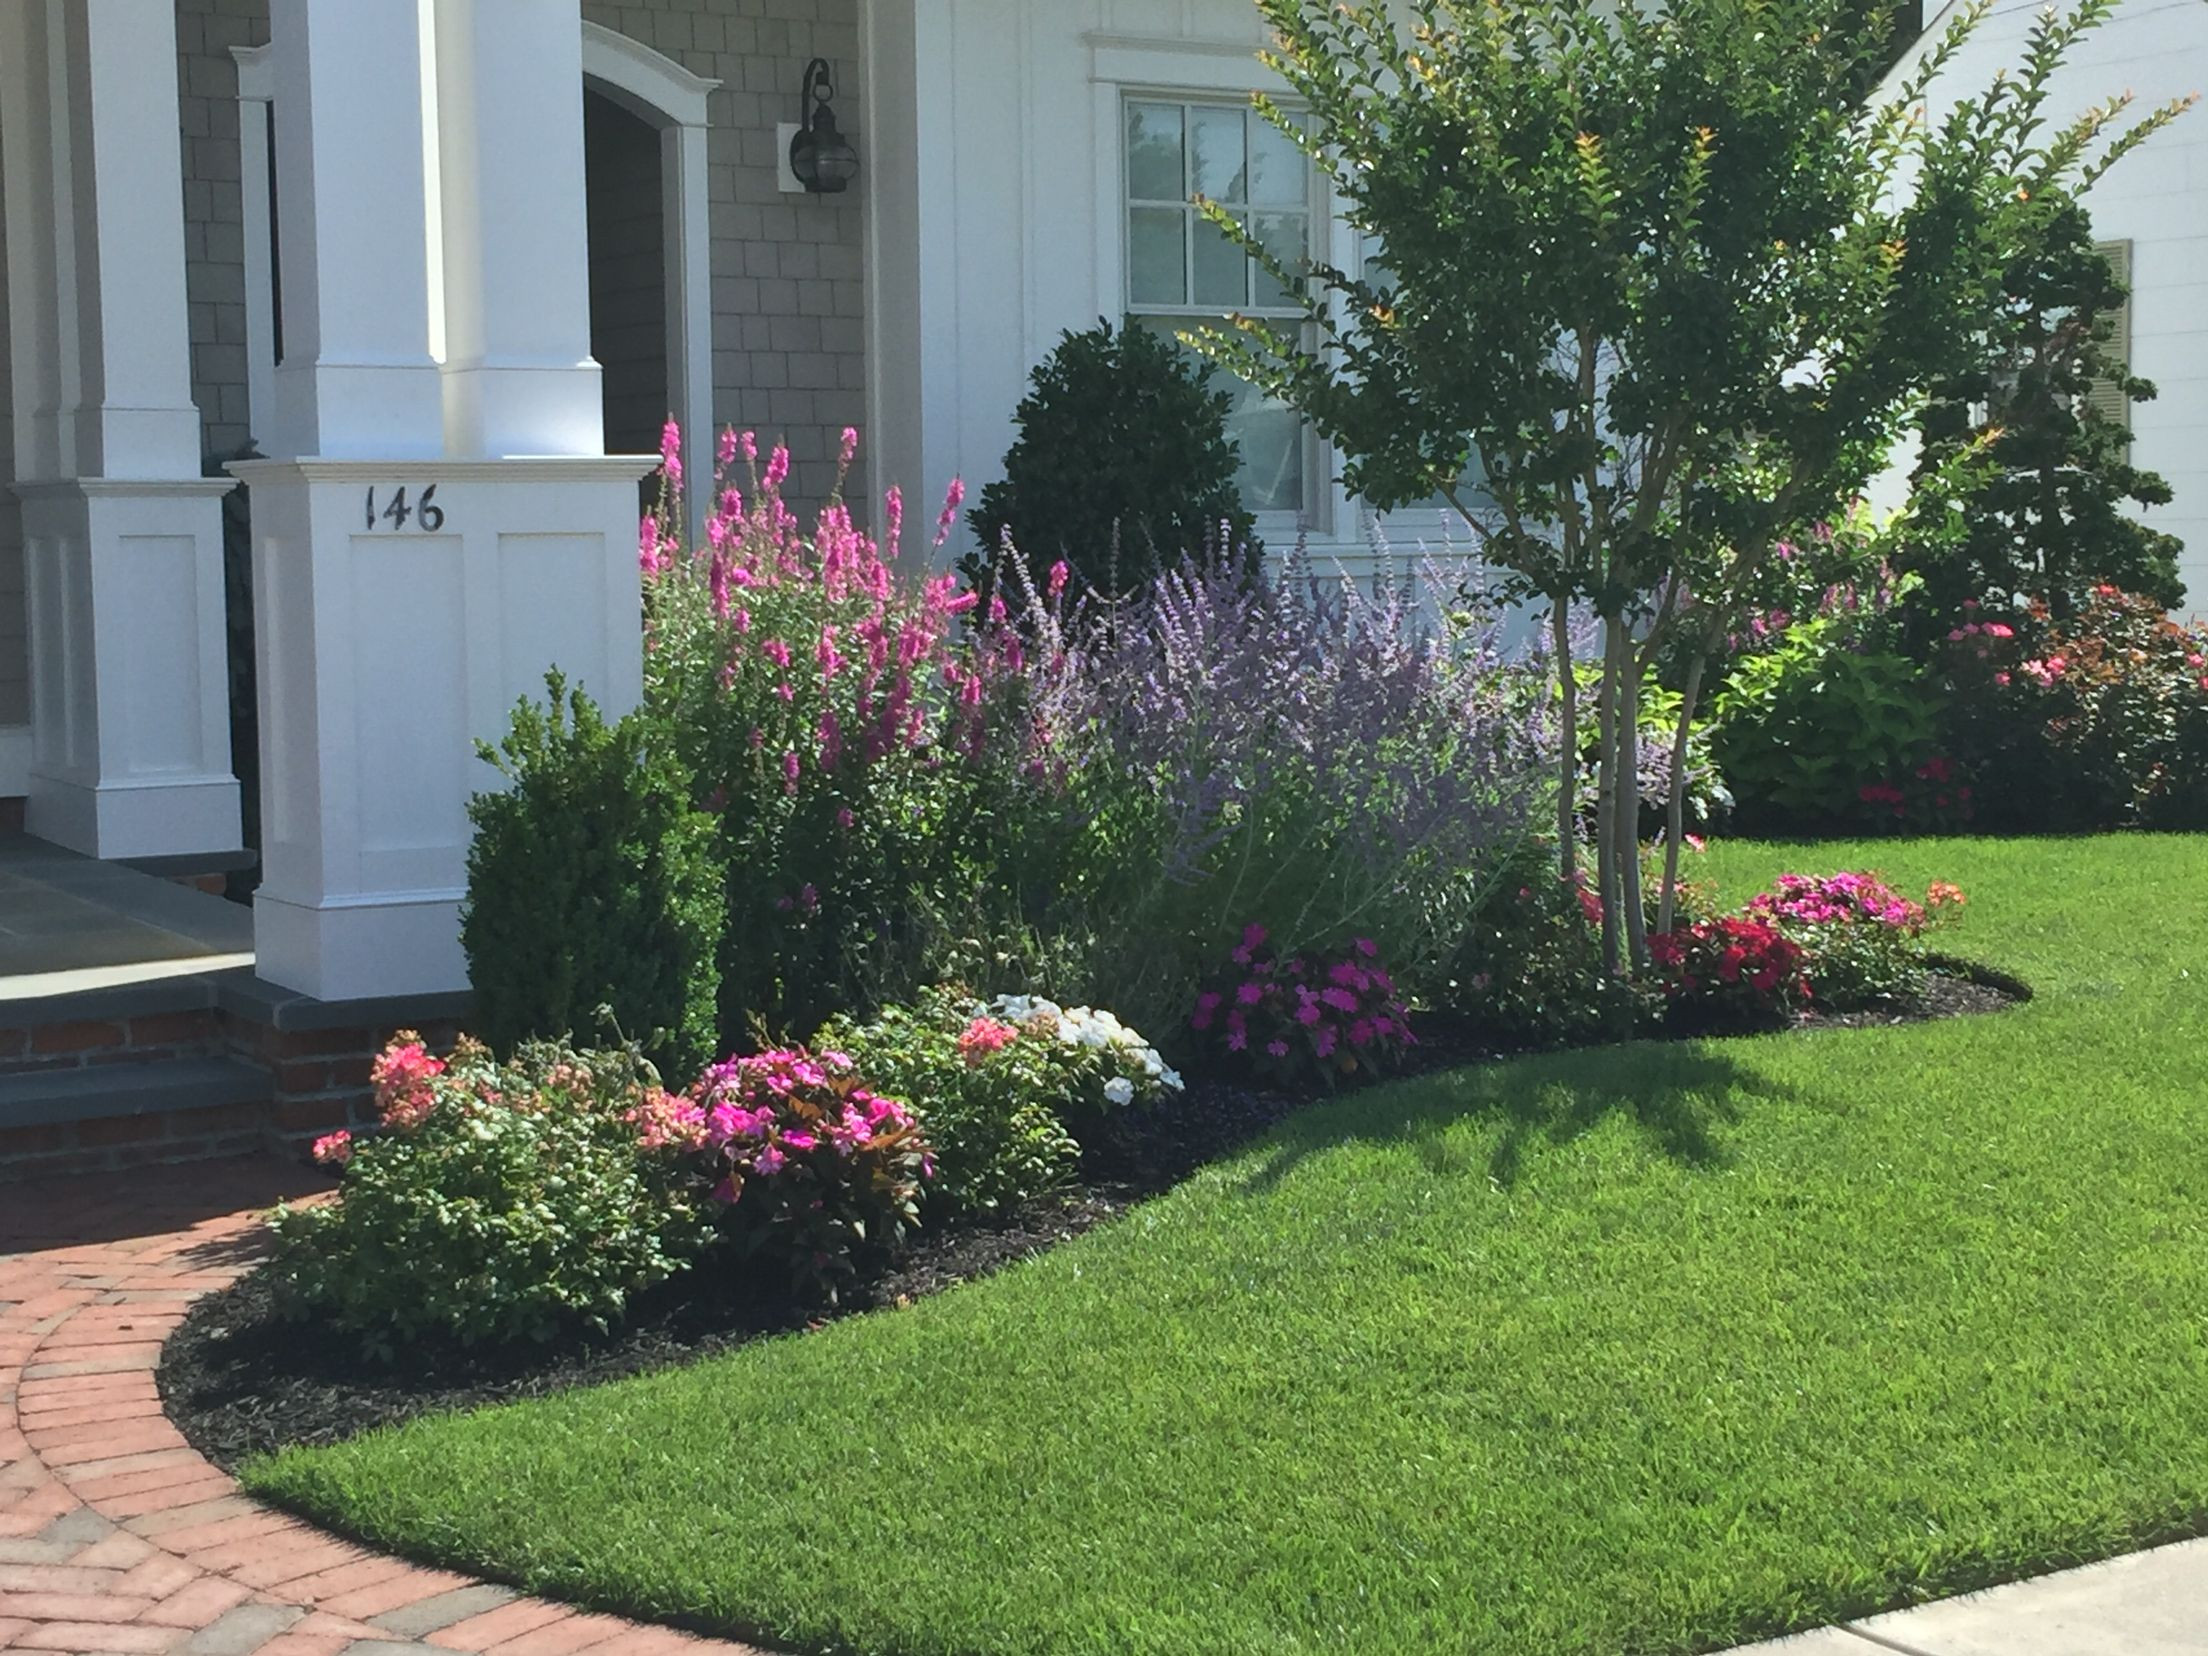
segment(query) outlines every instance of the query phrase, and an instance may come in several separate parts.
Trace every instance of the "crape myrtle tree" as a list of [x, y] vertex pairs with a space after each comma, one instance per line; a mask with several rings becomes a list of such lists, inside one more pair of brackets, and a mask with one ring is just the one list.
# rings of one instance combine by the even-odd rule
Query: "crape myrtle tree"
[[[2003, 325], [2002, 271], [2056, 199], [2172, 117], [2174, 106], [2127, 121], [2122, 97], [2059, 126], [2044, 115], [2052, 77], [2075, 41], [2106, 19], [2116, 0], [2087, 0], [2037, 23], [2018, 69], [1933, 120], [1923, 102], [1991, 3], [1968, 5], [1893, 96], [1864, 104], [1893, 16], [1843, 0], [1260, 0], [1256, 0], [1275, 33], [1265, 60], [1285, 81], [1298, 113], [1261, 94], [1258, 108], [1311, 157], [1368, 249], [1363, 268], [1287, 268], [1214, 207], [1211, 219], [1308, 303], [1298, 324], [1243, 318], [1191, 337], [1201, 350], [1296, 407], [1342, 453], [1347, 486], [1381, 510], [1445, 494], [1474, 529], [1508, 596], [1546, 603], [1563, 734], [1557, 829], [1564, 872], [1576, 878], [1574, 606], [1600, 622], [1595, 871], [1613, 971], [1647, 963], [1635, 790], [1639, 690], [1657, 654], [1685, 663], [1658, 927], [1672, 920], [1686, 755], [1706, 658], [1734, 626], [1777, 545], [1840, 545], [1807, 532], [1858, 497], [1932, 386], [1986, 362]], [[1483, 476], [1477, 496], [1460, 485], [1476, 462]]]

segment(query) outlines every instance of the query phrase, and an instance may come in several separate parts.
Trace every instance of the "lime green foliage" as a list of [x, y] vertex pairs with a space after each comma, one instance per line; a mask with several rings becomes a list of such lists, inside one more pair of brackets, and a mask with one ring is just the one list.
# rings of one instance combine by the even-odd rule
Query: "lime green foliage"
[[323, 1141], [317, 1155], [347, 1166], [341, 1199], [272, 1215], [276, 1281], [297, 1308], [316, 1310], [379, 1356], [416, 1335], [435, 1335], [470, 1344], [552, 1339], [585, 1324], [603, 1328], [619, 1321], [632, 1295], [682, 1270], [710, 1238], [701, 1203], [643, 1154], [628, 1113], [660, 1094], [654, 1075], [629, 1052], [582, 1052], [563, 1045], [529, 1044], [503, 1064], [476, 1043], [464, 1042], [447, 1066], [403, 1035], [376, 1066], [385, 1131], [355, 1146], [342, 1134]]
[[1869, 644], [1850, 618], [1834, 616], [1797, 623], [1773, 646], [1740, 658], [1713, 703], [1718, 763], [1731, 784], [1745, 822], [1832, 825], [1863, 811], [1860, 789], [1908, 773], [1932, 755], [1938, 739], [1936, 704], [1922, 669], [1901, 655]]
[[[2208, 1240], [2202, 1169], [2208, 1000], [2197, 937], [2208, 842], [2145, 837], [2051, 842], [1893, 842], [1818, 847], [1816, 867], [1876, 866], [1908, 890], [1949, 878], [1972, 894], [1952, 947], [2026, 975], [2039, 998], [1997, 1018], [1569, 1053], [1405, 1082], [1319, 1107], [1130, 1217], [981, 1284], [683, 1370], [283, 1456], [248, 1469], [251, 1487], [387, 1544], [591, 1602], [751, 1628], [800, 1647], [890, 1655], [1477, 1651], [1483, 1656], [1675, 1656], [2196, 1532], [2208, 1510]], [[1728, 845], [1701, 865], [1735, 906], [1806, 860], [1801, 848]]]
[[716, 823], [690, 805], [691, 779], [665, 740], [653, 740], [641, 712], [609, 726], [589, 699], [554, 673], [547, 678], [548, 707], [522, 702], [497, 750], [483, 750], [512, 786], [475, 797], [468, 810], [475, 826], [462, 938], [469, 960], [477, 1030], [503, 1051], [521, 1039], [597, 1031], [602, 1007], [610, 1007], [619, 1028], [675, 1073], [687, 1078], [714, 1056], [718, 949], [724, 924], [721, 876], [713, 855]]

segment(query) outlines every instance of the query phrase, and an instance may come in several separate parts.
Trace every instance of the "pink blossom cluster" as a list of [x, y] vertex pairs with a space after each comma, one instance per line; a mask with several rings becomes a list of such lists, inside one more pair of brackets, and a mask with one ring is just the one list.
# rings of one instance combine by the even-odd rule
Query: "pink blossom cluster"
[[1369, 938], [1358, 939], [1342, 956], [1298, 955], [1283, 959], [1272, 951], [1266, 927], [1252, 922], [1231, 954], [1231, 968], [1198, 996], [1191, 1018], [1191, 1028], [1220, 1040], [1227, 1051], [1268, 1071], [1292, 1076], [1315, 1067], [1330, 1078], [1386, 1065], [1416, 1043], [1392, 976], [1379, 964], [1377, 945]]
[[435, 1110], [438, 1099], [435, 1083], [447, 1070], [443, 1061], [430, 1054], [419, 1036], [410, 1031], [400, 1031], [371, 1065], [371, 1080], [381, 1119], [386, 1128], [404, 1132], [419, 1126]]
[[1923, 932], [1927, 916], [1924, 908], [1902, 897], [1874, 874], [1859, 872], [1844, 872], [1822, 877], [1788, 874], [1780, 876], [1773, 890], [1757, 895], [1748, 905], [1748, 913], [1763, 920], [1816, 926], [1827, 925], [1875, 924], [1913, 937]]
[[1016, 1026], [985, 1015], [973, 1017], [966, 1029], [957, 1038], [957, 1048], [963, 1060], [969, 1065], [978, 1065], [1019, 1038], [1020, 1031]]
[[[693, 1090], [684, 1122], [696, 1130], [701, 1148], [726, 1170], [713, 1195], [723, 1204], [737, 1204], [750, 1180], [775, 1178], [797, 1167], [855, 1160], [911, 1138], [916, 1126], [907, 1107], [856, 1084], [851, 1058], [839, 1052], [810, 1053], [802, 1049], [780, 1049], [722, 1062], [707, 1071]], [[921, 1178], [933, 1178], [933, 1158], [922, 1155]]]

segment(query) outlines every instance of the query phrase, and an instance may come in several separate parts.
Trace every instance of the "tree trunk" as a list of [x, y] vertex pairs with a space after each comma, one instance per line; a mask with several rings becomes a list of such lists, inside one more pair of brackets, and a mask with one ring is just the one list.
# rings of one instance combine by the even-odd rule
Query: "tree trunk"
[[1553, 600], [1551, 621], [1560, 696], [1561, 741], [1560, 792], [1557, 809], [1559, 877], [1568, 882], [1577, 874], [1577, 793], [1579, 773], [1579, 719], [1576, 666], [1571, 645], [1568, 598], [1560, 595]]
[[1602, 950], [1605, 973], [1618, 976], [1622, 964], [1615, 825], [1618, 808], [1618, 649], [1619, 623], [1614, 619], [1605, 622], [1602, 678], [1598, 703], [1598, 756], [1596, 828], [1597, 894], [1601, 911]]
[[1687, 759], [1700, 690], [1708, 658], [1707, 648], [1696, 650], [1682, 691], [1677, 727], [1672, 742], [1667, 790], [1664, 874], [1659, 903], [1658, 931], [1669, 932], [1675, 924], [1678, 881], [1684, 837], [1684, 799], [1687, 775]]
[[1621, 622], [1622, 638], [1618, 719], [1619, 802], [1616, 819], [1618, 882], [1628, 965], [1632, 974], [1638, 975], [1648, 963], [1646, 914], [1643, 897], [1640, 854], [1639, 717], [1640, 669], [1637, 646], [1629, 628]]

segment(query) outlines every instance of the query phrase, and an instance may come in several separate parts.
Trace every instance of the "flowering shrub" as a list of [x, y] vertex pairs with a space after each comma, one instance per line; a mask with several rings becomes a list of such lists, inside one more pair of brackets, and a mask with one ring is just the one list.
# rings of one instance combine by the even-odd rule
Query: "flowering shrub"
[[1062, 1007], [1041, 997], [1001, 997], [987, 1006], [949, 989], [925, 991], [912, 1006], [887, 1008], [870, 1024], [841, 1019], [823, 1031], [819, 1041], [847, 1052], [872, 1084], [911, 1104], [937, 1158], [938, 1175], [929, 1192], [930, 1205], [974, 1213], [1007, 1207], [1069, 1181], [1079, 1165], [1079, 1129], [1105, 1111], [1178, 1092], [1183, 1082], [1145, 1041], [1107, 1012]]
[[1922, 997], [1925, 973], [1923, 938], [1931, 923], [1964, 904], [1963, 893], [1951, 884], [1935, 884], [1923, 906], [1902, 897], [1874, 873], [1845, 872], [1823, 877], [1783, 874], [1773, 890], [1756, 895], [1747, 906], [1748, 917], [1769, 923], [1802, 949], [1807, 973], [1819, 1006], [1836, 1012], [1911, 1003]]
[[674, 1164], [704, 1169], [722, 1233], [746, 1253], [787, 1269], [800, 1294], [835, 1301], [863, 1258], [888, 1251], [916, 1221], [923, 1183], [935, 1173], [927, 1144], [907, 1107], [864, 1086], [848, 1054], [784, 1049], [726, 1061], [705, 1072], [688, 1102], [639, 1123], [646, 1136], [660, 1142]]
[[275, 1280], [296, 1311], [317, 1311], [383, 1356], [411, 1337], [435, 1333], [467, 1344], [550, 1339], [580, 1324], [604, 1328], [619, 1320], [633, 1295], [684, 1268], [712, 1234], [698, 1203], [643, 1150], [632, 1114], [654, 1110], [664, 1098], [649, 1067], [629, 1052], [582, 1052], [565, 1045], [526, 1045], [504, 1064], [478, 1043], [463, 1041], [447, 1062], [404, 1033], [378, 1058], [373, 1073], [384, 1130], [362, 1142], [341, 1131], [316, 1143], [317, 1159], [345, 1168], [344, 1186], [335, 1200], [272, 1214]]
[[1810, 1003], [1812, 988], [1806, 970], [1807, 952], [1770, 921], [1746, 916], [1725, 916], [1681, 925], [1649, 939], [1651, 958], [1662, 974], [1673, 1009], [1693, 1022], [1753, 1026], [1790, 1016]]
[[[682, 463], [677, 432], [668, 428], [665, 503], [642, 527], [647, 623], [646, 696], [716, 824], [729, 918], [720, 960], [720, 1034], [732, 1043], [759, 1017], [779, 1027], [809, 1028], [831, 1014], [908, 991], [924, 978], [939, 919], [1011, 884], [999, 865], [1022, 854], [1014, 798], [1026, 774], [1028, 726], [1000, 714], [1026, 663], [1016, 635], [964, 629], [978, 601], [950, 575], [896, 578], [903, 503], [893, 490], [883, 503], [880, 539], [859, 530], [846, 504], [832, 499], [807, 532], [782, 498], [789, 456], [778, 448], [762, 462], [752, 437], [729, 432], [720, 442], [712, 509], [698, 546], [684, 546], [674, 529]], [[955, 484], [934, 530], [938, 548], [954, 523], [962, 492]], [[847, 432], [843, 460], [848, 466], [857, 437]]]
[[1406, 1009], [1372, 939], [1360, 939], [1345, 953], [1281, 956], [1273, 951], [1265, 927], [1251, 923], [1231, 956], [1231, 965], [1197, 996], [1190, 1024], [1239, 1061], [1283, 1080], [1303, 1081], [1315, 1074], [1331, 1082], [1392, 1067], [1415, 1042]]
[[2208, 623], [2174, 623], [2155, 598], [2126, 594], [2106, 585], [2094, 589], [2077, 615], [2063, 620], [2040, 604], [1953, 628], [1943, 646], [1949, 742], [1973, 766], [1983, 818], [2002, 829], [2076, 829], [2133, 825], [2168, 828], [2208, 827]]
[[1543, 710], [1515, 692], [1494, 624], [1480, 619], [1432, 625], [1409, 583], [1384, 583], [1378, 597], [1312, 579], [1292, 557], [1272, 580], [1250, 581], [1220, 570], [1168, 573], [1135, 605], [1063, 618], [1044, 606], [1029, 619], [1052, 671], [1035, 690], [1037, 720], [1057, 736], [1086, 832], [1065, 881], [1102, 944], [1085, 980], [1113, 1004], [1143, 1020], [1182, 1014], [1202, 977], [1232, 950], [1251, 915], [1262, 917], [1285, 957], [1360, 935], [1405, 970], [1422, 971], [1445, 958], [1472, 902], [1552, 799], [1553, 737]]

